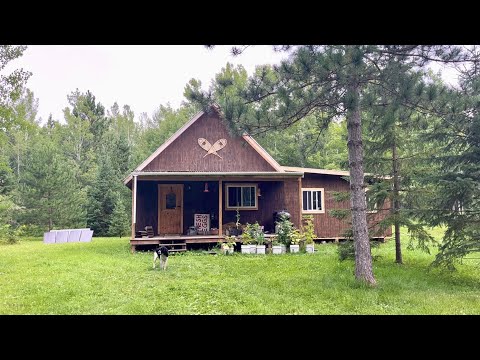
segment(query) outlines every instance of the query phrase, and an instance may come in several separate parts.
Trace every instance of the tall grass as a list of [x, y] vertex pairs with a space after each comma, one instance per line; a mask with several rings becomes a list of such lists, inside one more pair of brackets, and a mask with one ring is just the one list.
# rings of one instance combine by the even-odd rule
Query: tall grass
[[0, 314], [480, 314], [480, 261], [475, 259], [465, 260], [455, 274], [428, 267], [435, 256], [416, 251], [404, 250], [405, 266], [394, 264], [394, 244], [392, 240], [372, 250], [378, 257], [373, 266], [378, 285], [375, 289], [367, 288], [355, 282], [352, 261], [339, 262], [335, 244], [317, 244], [315, 254], [257, 255], [240, 255], [226, 256], [192, 252], [170, 256], [168, 271], [152, 270], [152, 252], [130, 254], [128, 240], [115, 238], [94, 238], [91, 243], [43, 244], [39, 239], [24, 240], [14, 245], [0, 245]]

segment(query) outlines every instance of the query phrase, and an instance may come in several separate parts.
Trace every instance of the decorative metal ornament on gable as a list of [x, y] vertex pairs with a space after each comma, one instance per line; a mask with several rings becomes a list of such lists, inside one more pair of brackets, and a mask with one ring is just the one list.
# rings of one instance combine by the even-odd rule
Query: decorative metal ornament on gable
[[221, 159], [223, 159], [217, 152], [225, 147], [227, 143], [227, 139], [220, 139], [216, 141], [213, 145], [207, 140], [203, 138], [199, 138], [198, 140], [198, 144], [207, 152], [203, 157], [205, 157], [210, 154], [213, 154], [217, 156]]

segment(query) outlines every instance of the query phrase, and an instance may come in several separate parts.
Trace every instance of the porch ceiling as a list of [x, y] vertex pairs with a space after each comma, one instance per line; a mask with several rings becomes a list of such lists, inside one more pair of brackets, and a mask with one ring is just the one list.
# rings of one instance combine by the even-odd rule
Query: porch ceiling
[[161, 179], [170, 180], [183, 180], [183, 179], [192, 181], [208, 179], [215, 180], [229, 180], [227, 179], [244, 180], [246, 181], [251, 179], [260, 180], [273, 180], [303, 178], [305, 172], [227, 172], [150, 172], [139, 171], [135, 172], [132, 172], [129, 177], [124, 181], [125, 185], [129, 186], [134, 176], [136, 176], [140, 180], [157, 180]]

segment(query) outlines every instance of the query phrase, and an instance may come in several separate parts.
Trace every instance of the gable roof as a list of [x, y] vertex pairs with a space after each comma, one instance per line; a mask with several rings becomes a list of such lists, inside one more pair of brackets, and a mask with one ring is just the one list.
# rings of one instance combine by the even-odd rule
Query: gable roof
[[[183, 126], [178, 130], [166, 141], [160, 146], [144, 161], [123, 181], [126, 186], [132, 179], [134, 173], [142, 172], [153, 160], [163, 152], [178, 138], [198, 120], [205, 114], [205, 111], [200, 111], [194, 116]], [[271, 155], [247, 133], [243, 133], [242, 138], [277, 172], [285, 173], [285, 171]], [[212, 106], [213, 109], [221, 116], [219, 106]]]

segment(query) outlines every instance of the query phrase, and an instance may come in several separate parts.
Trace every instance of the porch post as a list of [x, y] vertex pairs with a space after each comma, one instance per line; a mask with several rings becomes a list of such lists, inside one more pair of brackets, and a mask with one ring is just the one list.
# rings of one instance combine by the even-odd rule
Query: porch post
[[302, 190], [302, 179], [300, 178], [298, 178], [298, 182], [299, 200], [299, 228], [302, 232], [303, 230], [303, 218], [302, 214], [303, 210], [302, 201], [303, 197]]
[[136, 238], [135, 237], [136, 223], [136, 209], [137, 189], [137, 175], [134, 175], [133, 178], [132, 198], [132, 239]]
[[223, 191], [223, 184], [222, 180], [219, 180], [219, 193], [218, 191], [219, 197], [219, 214], [218, 218], [219, 222], [218, 231], [219, 229], [219, 235], [222, 236], [223, 232], [223, 226], [222, 228], [223, 218], [223, 214], [222, 201], [223, 195], [222, 197]]

